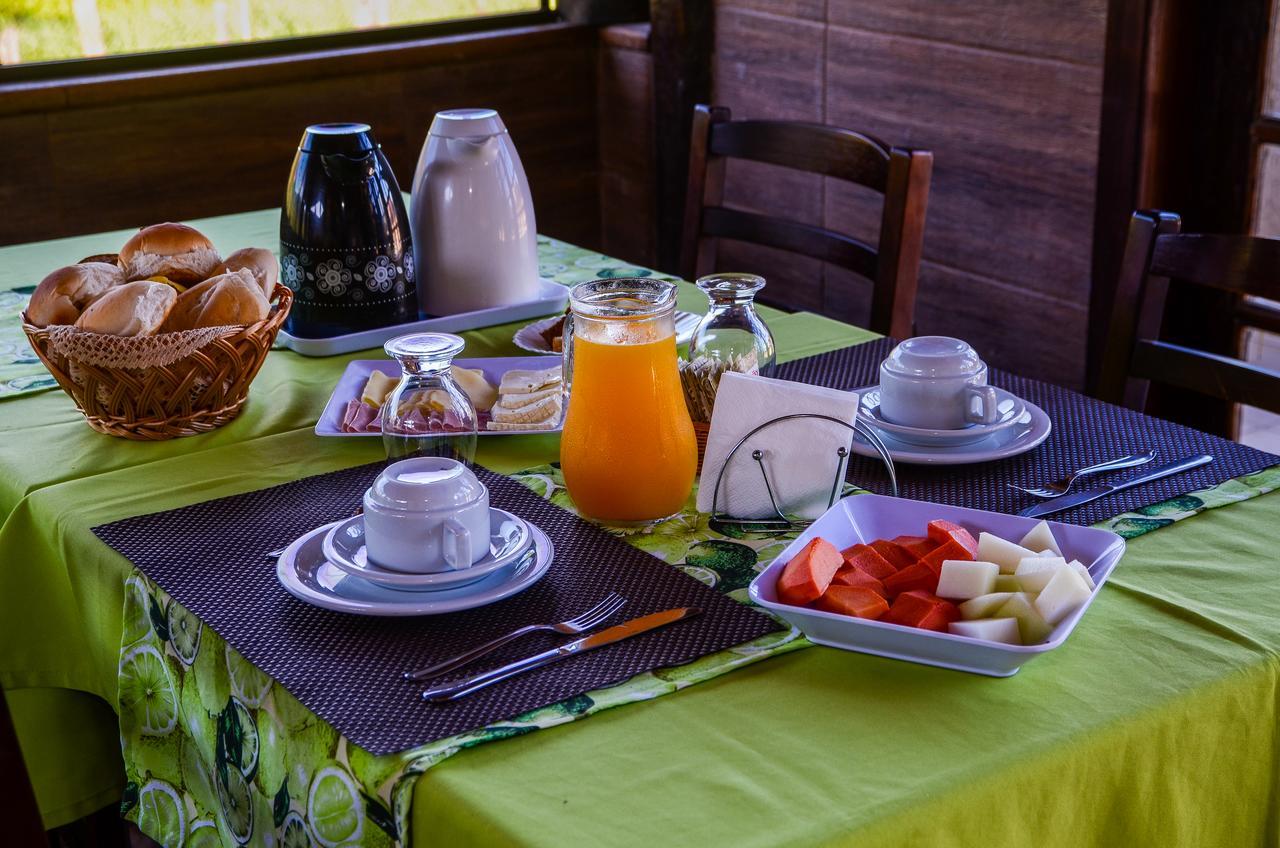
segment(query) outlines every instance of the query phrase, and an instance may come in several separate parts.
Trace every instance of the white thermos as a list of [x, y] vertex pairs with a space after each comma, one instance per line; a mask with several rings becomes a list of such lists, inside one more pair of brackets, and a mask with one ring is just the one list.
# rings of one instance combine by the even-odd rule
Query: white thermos
[[429, 316], [441, 316], [530, 301], [539, 295], [535, 216], [530, 191], [520, 158], [498, 113], [491, 109], [455, 109], [436, 113], [423, 147], [413, 179], [410, 216], [421, 310]]

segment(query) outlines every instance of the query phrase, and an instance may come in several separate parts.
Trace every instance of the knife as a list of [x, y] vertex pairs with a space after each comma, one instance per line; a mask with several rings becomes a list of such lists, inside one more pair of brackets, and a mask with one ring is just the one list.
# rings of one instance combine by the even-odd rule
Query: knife
[[438, 703], [457, 699], [487, 686], [529, 670], [623, 640], [701, 614], [701, 609], [685, 607], [667, 610], [636, 618], [560, 646], [489, 671], [466, 678], [456, 683], [428, 689], [422, 692], [422, 699]]
[[1025, 517], [1037, 517], [1066, 510], [1114, 493], [1203, 465], [1213, 461], [1212, 455], [1199, 455], [1157, 467], [1138, 477], [1114, 484], [1106, 484], [1038, 503], [1019, 512], [1018, 515]]

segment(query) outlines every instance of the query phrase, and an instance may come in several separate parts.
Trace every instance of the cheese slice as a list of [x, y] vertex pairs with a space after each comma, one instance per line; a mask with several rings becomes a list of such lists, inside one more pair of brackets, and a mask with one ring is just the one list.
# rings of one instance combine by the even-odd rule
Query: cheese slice
[[396, 386], [398, 381], [375, 369], [370, 375], [361, 393], [361, 401], [375, 408], [381, 407], [385, 402], [387, 397]]
[[494, 406], [490, 411], [492, 420], [499, 423], [531, 423], [557, 419], [561, 410], [560, 396], [554, 395], [543, 399], [534, 403], [515, 408], [508, 407], [500, 403]]
[[500, 396], [498, 402], [501, 406], [511, 409], [523, 407], [540, 401], [548, 397], [558, 397], [562, 390], [559, 384], [548, 388], [525, 394], [509, 394]]
[[499, 395], [516, 394], [527, 394], [548, 388], [561, 382], [562, 378], [562, 370], [560, 365], [552, 368], [540, 370], [525, 370], [517, 369], [506, 372], [503, 376], [499, 388]]

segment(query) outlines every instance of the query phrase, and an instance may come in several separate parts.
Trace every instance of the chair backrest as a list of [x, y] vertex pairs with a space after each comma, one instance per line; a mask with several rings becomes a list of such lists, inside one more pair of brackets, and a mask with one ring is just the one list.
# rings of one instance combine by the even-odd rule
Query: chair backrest
[[[1150, 381], [1194, 391], [1216, 398], [1280, 412], [1280, 372], [1228, 357], [1159, 340], [1170, 279], [1247, 296], [1280, 299], [1280, 241], [1239, 235], [1182, 234], [1179, 216], [1162, 211], [1138, 211], [1133, 214], [1120, 269], [1099, 381], [1099, 397], [1140, 410], [1144, 409]], [[1243, 303], [1237, 314], [1247, 321], [1247, 306]]]
[[[715, 270], [717, 240], [722, 238], [748, 242], [808, 256], [846, 268], [873, 282], [870, 329], [902, 339], [913, 334], [914, 309], [932, 162], [931, 152], [892, 147], [854, 131], [812, 123], [755, 120], [733, 121], [728, 108], [700, 105], [695, 108], [682, 239], [681, 275], [690, 280]], [[877, 248], [833, 230], [723, 206], [725, 163], [728, 158], [746, 159], [817, 173], [865, 186], [885, 195]]]

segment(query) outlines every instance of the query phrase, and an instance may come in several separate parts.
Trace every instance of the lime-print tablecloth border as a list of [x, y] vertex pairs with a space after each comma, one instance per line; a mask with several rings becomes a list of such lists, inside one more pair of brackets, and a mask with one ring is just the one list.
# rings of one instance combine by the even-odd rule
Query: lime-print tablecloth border
[[[591, 692], [508, 720], [390, 756], [367, 755], [255, 668], [141, 574], [136, 572], [127, 583], [117, 706], [128, 782], [123, 812], [161, 844], [266, 844], [268, 832], [281, 844], [406, 844], [415, 777], [465, 748], [577, 720], [614, 706], [652, 699], [771, 656], [812, 646], [796, 629], [788, 629], [678, 667], [641, 674], [617, 686]], [[749, 580], [782, 550], [792, 537], [726, 536], [713, 529], [706, 515], [695, 512], [693, 495], [681, 514], [646, 531], [616, 531], [630, 542], [745, 603]], [[1280, 488], [1280, 466], [1101, 523], [1130, 539], [1208, 509], [1233, 503]], [[560, 506], [573, 510], [558, 467], [546, 464], [514, 477]]]
[[[20, 316], [30, 298], [30, 286], [20, 290], [0, 291], [0, 400], [54, 388], [58, 384], [34, 354], [22, 330]], [[603, 277], [651, 277], [673, 281], [677, 279], [648, 269], [623, 263], [614, 258], [545, 236], [538, 236], [538, 253], [540, 274], [566, 286]]]

